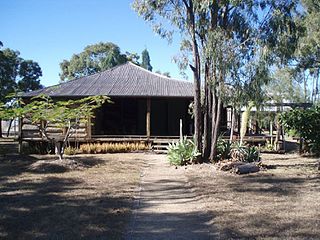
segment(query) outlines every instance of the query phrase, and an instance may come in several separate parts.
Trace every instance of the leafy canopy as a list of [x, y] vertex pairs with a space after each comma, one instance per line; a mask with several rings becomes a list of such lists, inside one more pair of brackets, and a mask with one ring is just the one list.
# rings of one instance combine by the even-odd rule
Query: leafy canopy
[[[25, 104], [21, 99], [17, 98], [11, 106], [5, 105], [0, 105], [0, 118], [4, 119], [27, 118], [32, 124], [36, 126], [40, 133], [43, 139], [54, 142], [57, 148], [56, 149], [60, 159], [62, 159], [64, 148], [67, 141], [76, 131], [79, 127], [81, 123], [87, 123], [89, 119], [94, 116], [94, 110], [98, 108], [103, 104], [110, 101], [108, 97], [104, 96], [91, 96], [81, 99], [62, 101], [55, 101], [48, 96], [44, 95], [40, 95], [31, 99], [30, 103]], [[50, 135], [49, 128], [52, 125], [65, 130], [59, 135]]]
[[317, 154], [320, 154], [320, 106], [316, 106], [308, 109], [301, 109], [297, 108], [289, 112], [286, 112], [281, 115], [280, 120], [284, 127], [288, 130], [292, 130], [296, 132], [298, 136], [305, 139], [307, 144], [311, 147], [311, 151]]
[[105, 43], [101, 42], [97, 44], [89, 45], [83, 49], [85, 50], [78, 54], [74, 54], [70, 60], [64, 60], [60, 65], [61, 70], [60, 77], [62, 81], [81, 77], [93, 74], [108, 69], [117, 65], [122, 64], [128, 61], [127, 56], [133, 59], [137, 58], [137, 55], [127, 53], [127, 55], [126, 54], [121, 53], [120, 48], [116, 44], [109, 42]]
[[31, 60], [24, 60], [23, 58], [19, 57], [20, 53], [8, 48], [1, 50], [2, 44], [0, 44], [0, 98], [0, 102], [7, 102], [6, 96], [11, 93], [17, 91], [21, 91], [25, 92], [38, 89], [42, 87], [40, 83], [40, 77], [42, 76], [42, 72], [40, 67], [38, 63]]

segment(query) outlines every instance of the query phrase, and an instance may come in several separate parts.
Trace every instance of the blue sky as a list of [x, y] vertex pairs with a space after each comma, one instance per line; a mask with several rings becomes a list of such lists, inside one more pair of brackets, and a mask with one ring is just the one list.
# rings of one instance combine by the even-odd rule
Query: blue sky
[[154, 70], [169, 71], [172, 77], [181, 79], [177, 65], [172, 61], [172, 57], [179, 53], [179, 44], [177, 39], [169, 46], [167, 41], [154, 34], [149, 24], [147, 23], [134, 12], [131, 7], [132, 0], [120, 0], [116, 1], [106, 0], [1, 0], [1, 8], [0, 23], [1, 21], [0, 39], [3, 43], [5, 47], [20, 51], [21, 55], [24, 59], [31, 59], [38, 62], [42, 69], [44, 75], [41, 79], [41, 83], [46, 86], [52, 85], [59, 82], [59, 64], [64, 59], [70, 59], [72, 54], [81, 52], [85, 46], [101, 42], [112, 42], [118, 45], [122, 51], [136, 52], [140, 55], [145, 47], [148, 49], [151, 59], [151, 64]]

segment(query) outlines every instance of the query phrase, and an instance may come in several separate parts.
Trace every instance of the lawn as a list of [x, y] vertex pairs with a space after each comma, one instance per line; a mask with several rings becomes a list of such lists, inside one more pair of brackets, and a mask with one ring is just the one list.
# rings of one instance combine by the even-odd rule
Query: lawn
[[130, 219], [133, 203], [133, 196], [139, 183], [141, 166], [144, 162], [145, 154], [126, 154], [116, 155], [107, 154], [103, 155], [79, 156], [71, 158], [77, 164], [73, 166], [74, 170], [69, 170], [68, 166], [38, 164], [39, 160], [53, 161], [54, 156], [33, 156], [29, 157], [9, 156], [0, 159], [0, 239], [103, 239], [120, 239]]
[[188, 178], [197, 192], [200, 200], [201, 208], [211, 214], [212, 219], [210, 223], [213, 232], [218, 232], [221, 239], [268, 239], [272, 238], [283, 239], [320, 239], [320, 174], [317, 170], [317, 159], [307, 158], [302, 158], [296, 154], [281, 155], [263, 154], [263, 163], [269, 166], [268, 170], [253, 174], [245, 175], [236, 175], [215, 170], [213, 166], [209, 165], [201, 165], [189, 167], [185, 170]]

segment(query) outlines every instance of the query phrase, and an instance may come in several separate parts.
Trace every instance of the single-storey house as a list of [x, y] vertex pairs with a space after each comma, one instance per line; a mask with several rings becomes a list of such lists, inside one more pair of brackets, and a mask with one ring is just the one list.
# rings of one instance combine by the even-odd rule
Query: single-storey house
[[[105, 95], [111, 98], [112, 103], [107, 103], [95, 112], [95, 117], [91, 119], [91, 123], [79, 130], [79, 140], [109, 139], [134, 138], [145, 139], [161, 137], [170, 137], [179, 136], [180, 128], [180, 119], [182, 120], [183, 130], [183, 135], [192, 135], [193, 131], [193, 121], [188, 111], [189, 106], [193, 99], [193, 83], [189, 81], [175, 80], [149, 71], [130, 62], [126, 63], [98, 73], [61, 83], [57, 85], [26, 93], [23, 94], [23, 98], [27, 99], [42, 94], [48, 95], [54, 99], [72, 99], [97, 95]], [[39, 133], [27, 121], [22, 121], [21, 134], [22, 140], [28, 140], [30, 141], [40, 139]]]

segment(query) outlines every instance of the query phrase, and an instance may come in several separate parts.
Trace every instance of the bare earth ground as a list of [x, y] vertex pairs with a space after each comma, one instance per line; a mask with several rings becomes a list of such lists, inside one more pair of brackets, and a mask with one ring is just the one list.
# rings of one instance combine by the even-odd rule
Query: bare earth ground
[[69, 166], [49, 165], [39, 164], [38, 159], [52, 161], [54, 156], [34, 156], [28, 157], [12, 156], [0, 157], [0, 239], [121, 239], [129, 220], [133, 204], [133, 196], [139, 184], [141, 167], [146, 158], [150, 158], [149, 155], [139, 153], [135, 154], [126, 154], [84, 155], [71, 158], [77, 163], [74, 170], [68, 171]]
[[211, 225], [213, 230], [218, 232], [220, 239], [320, 239], [320, 174], [316, 169], [317, 159], [307, 158], [302, 158], [296, 154], [280, 155], [264, 154], [262, 158], [264, 164], [268, 164], [272, 169], [249, 175], [235, 175], [228, 173], [216, 171], [212, 165], [206, 164], [187, 167], [186, 174], [190, 182], [197, 192], [200, 199], [199, 204], [204, 204], [204, 209], [211, 214]]
[[302, 158], [296, 155], [263, 155], [263, 162], [271, 167], [268, 170], [253, 174], [240, 176], [217, 171], [212, 164], [206, 164], [175, 168], [167, 164], [165, 156], [139, 153], [127, 154], [84, 155], [70, 158], [69, 165], [49, 164], [40, 160], [53, 160], [52, 156], [36, 156], [26, 157], [12, 156], [0, 157], [0, 239], [124, 239], [198, 239], [320, 239], [320, 175], [316, 168], [316, 159]]
[[187, 179], [183, 168], [176, 169], [168, 164], [167, 155], [158, 155], [154, 160], [150, 159], [147, 163], [147, 167], [144, 168], [140, 186], [141, 188], [138, 205], [135, 211], [134, 217], [126, 237], [127, 240], [141, 240], [150, 239], [154, 240], [187, 239], [193, 239], [204, 240], [213, 239], [214, 235], [210, 230], [209, 222], [211, 218], [210, 214], [202, 209], [204, 205], [199, 203], [199, 199], [196, 192], [194, 192]]

